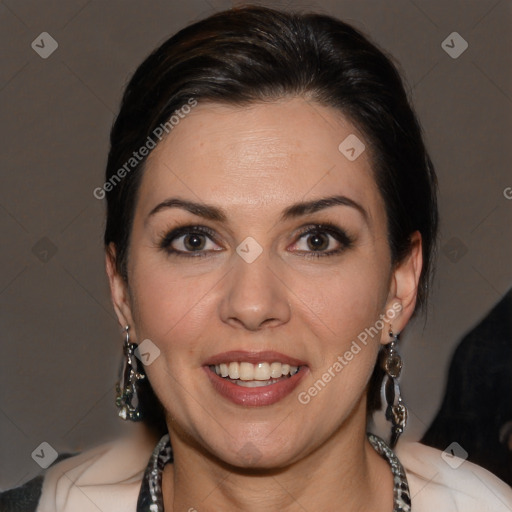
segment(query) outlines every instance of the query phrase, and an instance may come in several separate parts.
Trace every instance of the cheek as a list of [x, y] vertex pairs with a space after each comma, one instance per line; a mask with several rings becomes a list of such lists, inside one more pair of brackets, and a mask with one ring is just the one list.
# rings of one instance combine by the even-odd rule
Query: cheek
[[342, 273], [316, 283], [314, 287], [304, 287], [300, 292], [303, 304], [314, 305], [310, 308], [305, 306], [300, 314], [304, 316], [302, 322], [308, 326], [307, 332], [313, 336], [312, 343], [317, 345], [313, 351], [315, 364], [311, 367], [310, 374], [298, 391], [299, 402], [307, 407], [310, 415], [321, 415], [324, 419], [326, 429], [333, 428], [347, 417], [361, 400], [375, 364], [380, 345], [380, 332], [383, 326], [379, 318], [383, 311], [387, 292], [382, 275], [378, 276], [367, 267], [364, 275], [353, 268], [352, 272]]
[[[217, 287], [222, 275], [212, 272], [187, 277], [177, 266], [172, 267], [160, 262], [152, 265], [148, 257], [144, 264], [134, 265], [132, 283], [133, 311], [137, 332], [137, 338], [141, 340], [149, 338], [164, 352], [179, 352], [182, 348], [188, 353], [196, 352], [202, 335], [212, 320], [212, 308], [216, 299]], [[179, 354], [175, 357], [181, 358]]]
[[[355, 258], [347, 258], [346, 264], [327, 275], [319, 275], [311, 279], [297, 279], [294, 290], [299, 298], [301, 324], [306, 325], [308, 333], [313, 337], [311, 344], [316, 345], [313, 351], [315, 364], [311, 367], [311, 374], [299, 391], [307, 394], [302, 396], [304, 400], [310, 399], [314, 409], [319, 413], [332, 415], [334, 422], [345, 411], [350, 410], [359, 399], [372, 372], [380, 345], [380, 332], [383, 326], [380, 316], [384, 311], [388, 290], [388, 275], [382, 270], [385, 266], [371, 262], [362, 254]], [[328, 403], [336, 403], [337, 407], [329, 409]]]
[[374, 262], [365, 262], [363, 257], [356, 257], [337, 268], [306, 279], [298, 274], [293, 285], [293, 291], [300, 300], [301, 308], [305, 314], [309, 316], [312, 325], [317, 325], [325, 330], [328, 338], [334, 337], [339, 343], [358, 334], [363, 330], [376, 322], [385, 305], [388, 293], [388, 282], [389, 276], [382, 271], [382, 267]]
[[136, 324], [141, 336], [147, 336], [151, 334], [156, 339], [163, 340], [172, 335], [173, 331], [178, 331], [185, 323], [189, 329], [200, 323], [202, 319], [206, 314], [205, 309], [208, 303], [208, 279], [185, 280], [176, 276], [175, 273], [163, 272], [141, 269], [134, 280], [134, 304]]
[[195, 377], [202, 374], [201, 361], [203, 360], [204, 342], [207, 338], [212, 321], [212, 308], [215, 301], [215, 284], [218, 279], [210, 275], [187, 279], [181, 273], [174, 270], [141, 265], [137, 268], [133, 275], [134, 318], [138, 340], [149, 339], [159, 348], [161, 356], [144, 369], [156, 394], [167, 410], [174, 415], [185, 415], [185, 420], [191, 429], [194, 417], [201, 414], [202, 409], [209, 405], [202, 400], [201, 394], [194, 389]]

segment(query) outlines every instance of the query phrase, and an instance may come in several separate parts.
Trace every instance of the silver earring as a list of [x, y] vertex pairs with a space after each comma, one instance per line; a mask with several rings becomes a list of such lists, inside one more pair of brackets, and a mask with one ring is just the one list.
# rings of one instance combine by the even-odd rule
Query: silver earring
[[391, 430], [390, 447], [393, 448], [404, 430], [407, 422], [407, 409], [402, 400], [398, 380], [402, 369], [403, 363], [401, 358], [396, 349], [398, 341], [398, 334], [394, 334], [391, 329], [389, 335], [392, 341], [384, 347], [385, 355], [382, 361], [382, 367], [386, 373], [384, 387], [385, 396], [387, 404], [385, 416], [387, 420], [391, 422]]
[[140, 364], [134, 354], [137, 344], [130, 343], [129, 330], [128, 324], [125, 328], [125, 339], [123, 347], [124, 357], [120, 379], [116, 386], [116, 404], [119, 410], [118, 413], [123, 420], [138, 421], [143, 420], [138, 405], [134, 405], [132, 401], [137, 398], [137, 390], [136, 386], [138, 381], [145, 378], [145, 374], [139, 370]]

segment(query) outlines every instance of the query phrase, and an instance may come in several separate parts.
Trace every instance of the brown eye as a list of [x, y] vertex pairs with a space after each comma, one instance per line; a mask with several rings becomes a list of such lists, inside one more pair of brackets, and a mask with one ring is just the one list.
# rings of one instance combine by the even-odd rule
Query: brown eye
[[314, 251], [323, 251], [329, 247], [329, 236], [325, 234], [321, 233], [316, 233], [314, 234], [309, 234], [307, 238], [307, 244], [310, 249]]
[[334, 235], [324, 231], [317, 230], [313, 231], [307, 232], [301, 236], [296, 244], [296, 249], [302, 252], [322, 252], [329, 253], [334, 251], [343, 245]]
[[353, 244], [353, 239], [343, 230], [334, 225], [326, 224], [320, 225], [309, 226], [302, 230], [299, 237], [293, 247], [293, 252], [297, 252], [307, 257], [333, 256], [341, 253], [347, 249], [351, 248]]
[[206, 243], [206, 237], [201, 234], [192, 233], [188, 235], [184, 235], [183, 240], [183, 244], [186, 250], [192, 251], [199, 250], [203, 249]]
[[194, 257], [211, 255], [211, 253], [224, 250], [214, 241], [216, 238], [215, 233], [210, 229], [204, 226], [184, 226], [174, 230], [163, 236], [158, 245], [169, 254], [173, 255]]

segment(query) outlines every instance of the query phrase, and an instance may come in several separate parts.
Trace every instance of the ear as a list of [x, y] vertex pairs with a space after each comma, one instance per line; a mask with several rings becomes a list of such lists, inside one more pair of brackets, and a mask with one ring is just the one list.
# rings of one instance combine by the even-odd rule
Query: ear
[[386, 344], [390, 342], [389, 332], [391, 331], [396, 334], [400, 333], [405, 327], [412, 316], [416, 305], [418, 286], [423, 263], [422, 252], [422, 238], [419, 231], [415, 231], [410, 238], [410, 250], [407, 256], [398, 264], [394, 268], [390, 283], [390, 287], [385, 315], [385, 325], [382, 331], [381, 343]]
[[106, 271], [108, 276], [111, 294], [111, 298], [117, 318], [123, 330], [127, 325], [133, 328], [134, 323], [131, 310], [129, 292], [127, 282], [119, 273], [116, 266], [116, 250], [114, 244], [111, 243], [106, 250]]

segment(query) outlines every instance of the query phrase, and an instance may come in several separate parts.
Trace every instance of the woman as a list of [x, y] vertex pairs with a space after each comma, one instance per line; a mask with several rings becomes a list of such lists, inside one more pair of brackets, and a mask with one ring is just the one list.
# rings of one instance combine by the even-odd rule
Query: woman
[[[294, 14], [250, 6], [220, 13], [186, 28], [163, 44], [139, 67], [128, 86], [113, 130], [105, 183], [94, 195], [107, 197], [106, 262], [114, 307], [123, 331], [126, 365], [116, 401], [122, 418], [145, 421], [148, 430], [137, 439], [125, 439], [67, 459], [48, 470], [37, 511], [264, 511], [411, 511], [449, 510], [501, 512], [512, 509], [511, 489], [487, 471], [453, 456], [448, 463], [439, 451], [414, 443], [396, 443], [407, 419], [397, 383], [402, 363], [397, 351], [398, 336], [425, 301], [437, 228], [436, 178], [418, 126], [397, 71], [386, 56], [353, 28], [326, 15]], [[366, 432], [369, 414], [380, 405], [379, 390], [384, 377], [387, 418], [392, 422], [389, 444]]]

